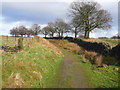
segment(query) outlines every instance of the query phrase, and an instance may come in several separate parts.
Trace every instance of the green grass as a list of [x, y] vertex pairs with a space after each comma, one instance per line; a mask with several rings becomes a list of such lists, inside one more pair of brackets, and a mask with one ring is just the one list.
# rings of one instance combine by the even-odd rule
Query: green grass
[[120, 73], [119, 73], [113, 69], [118, 67], [120, 66], [117, 66], [111, 65], [106, 68], [98, 68], [100, 69], [94, 68], [96, 69], [92, 70], [92, 67], [95, 67], [90, 63], [85, 63], [79, 62], [79, 63], [84, 69], [86, 74], [89, 79], [90, 84], [91, 82], [92, 87], [97, 88], [118, 88], [119, 80]]
[[[87, 63], [83, 63], [82, 59], [83, 60], [84, 59], [82, 55], [78, 55], [74, 53], [71, 52], [72, 57], [80, 58], [82, 60], [75, 63], [76, 66], [79, 65], [82, 67], [85, 72], [84, 72], [87, 77], [92, 88], [116, 88], [120, 87], [119, 84], [120, 79], [119, 81], [120, 72], [116, 71], [115, 68], [120, 68], [120, 66], [110, 65], [108, 67], [104, 68], [103, 67], [101, 68], [95, 68], [97, 67], [93, 64], [88, 61], [90, 60], [87, 60]], [[92, 70], [92, 67], [94, 67], [94, 70]]]
[[[58, 83], [61, 78], [59, 74], [60, 74], [61, 66], [62, 66], [61, 63], [62, 62], [64, 58], [63, 54], [57, 54], [55, 50], [51, 47], [46, 47], [45, 42], [43, 43], [42, 41], [38, 42], [34, 42], [34, 44], [29, 49], [27, 46], [29, 41], [33, 41], [32, 40], [31, 38], [24, 38], [24, 50], [21, 51], [17, 53], [7, 53], [1, 54], [2, 58], [2, 86], [3, 88], [7, 88], [11, 86], [11, 85], [15, 81], [9, 80], [9, 78], [13, 72], [13, 76], [14, 75], [18, 73], [20, 74], [20, 79], [21, 77], [24, 83], [23, 87], [26, 88], [50, 88], [57, 87]], [[98, 68], [100, 69], [95, 68], [92, 71], [92, 67], [96, 67], [87, 60], [88, 61], [87, 63], [83, 63], [82, 61], [79, 61], [74, 64], [79, 65], [84, 69], [85, 73], [88, 78], [90, 83], [93, 88], [117, 88], [118, 86], [119, 80], [118, 76], [120, 76], [120, 72], [119, 74], [114, 68], [119, 68], [120, 66], [110, 65], [106, 68]], [[13, 46], [15, 45], [15, 41], [14, 38], [9, 38], [9, 42], [11, 43], [8, 43], [6, 39], [4, 40], [3, 41], [2, 45], [6, 45]], [[80, 58], [82, 60], [84, 59], [84, 56], [82, 52], [80, 55], [70, 52], [72, 57]], [[69, 42], [65, 40], [62, 42], [61, 40], [62, 45], [70, 43]], [[37, 76], [32, 72], [36, 72], [40, 75], [38, 76]], [[39, 76], [41, 75], [42, 77], [43, 78], [39, 80]], [[116, 41], [114, 42], [113, 40], [112, 44], [116, 43]], [[57, 41], [54, 43], [57, 43], [58, 45]], [[47, 46], [49, 46], [48, 44]], [[68, 51], [70, 51], [69, 49]], [[108, 58], [107, 60], [109, 60]]]
[[119, 39], [100, 39], [108, 43], [112, 46], [114, 46], [118, 44], [119, 43], [120, 43]]
[[[13, 72], [13, 76], [14, 75], [18, 73], [20, 74], [20, 78], [22, 78], [24, 85], [21, 87], [28, 88], [46, 88], [53, 87], [56, 83], [58, 79], [57, 78], [57, 72], [55, 71], [58, 71], [60, 63], [62, 62], [64, 56], [61, 54], [56, 54], [56, 51], [51, 48], [46, 48], [42, 42], [34, 42], [34, 43], [31, 48], [28, 48], [27, 46], [27, 42], [24, 42], [24, 50], [21, 51], [17, 53], [8, 53], [2, 54], [2, 87], [5, 88], [11, 87], [11, 84], [15, 82], [10, 81], [9, 78]], [[32, 72], [37, 72], [38, 75], [37, 75]], [[39, 79], [40, 76], [42, 76], [42, 79]], [[15, 42], [10, 42], [13, 43]]]
[[[75, 66], [81, 66], [83, 69], [86, 76], [87, 77], [90, 84], [91, 88], [117, 88], [119, 87], [119, 83], [120, 79], [119, 81], [120, 72], [116, 71], [115, 68], [120, 68], [120, 66], [110, 65], [108, 67], [104, 68], [105, 67], [99, 68], [95, 68], [97, 67], [93, 64], [88, 61], [90, 60], [85, 60], [88, 62], [84, 63], [83, 61], [84, 57], [81, 55], [80, 55], [70, 52], [71, 53], [71, 57], [81, 58], [80, 59], [80, 61], [76, 62], [75, 61]], [[94, 70], [91, 69], [94, 67]]]
[[83, 40], [91, 42], [103, 42], [107, 43], [112, 47], [116, 46], [119, 42], [120, 44], [120, 40], [118, 39], [83, 39]]
[[[4, 38], [0, 39], [0, 45], [7, 46], [11, 46], [12, 47], [16, 45], [17, 45], [19, 37], [2, 37]], [[32, 40], [32, 37], [24, 37], [24, 45], [25, 45], [30, 41]]]
[[[80, 53], [80, 55], [70, 52], [71, 53], [71, 57], [81, 58], [80, 59], [82, 60], [80, 61], [75, 63], [77, 67], [77, 65], [79, 65], [84, 69], [85, 73], [88, 78], [89, 83], [90, 83], [92, 88], [118, 88], [119, 80], [120, 73], [114, 69], [116, 68], [120, 68], [120, 66], [110, 65], [108, 67], [104, 68], [96, 68], [95, 64], [90, 63], [90, 61], [84, 57], [84, 53]], [[115, 60], [114, 59], [110, 57], [106, 57], [105, 59], [107, 63], [108, 61], [112, 63], [111, 60]], [[114, 43], [111, 45], [115, 44], [113, 45], [117, 44], [117, 41], [113, 42], [115, 41], [111, 42]], [[66, 44], [65, 42], [70, 43], [64, 40], [63, 43]], [[57, 46], [57, 39], [56, 42], [52, 42], [55, 43]], [[84, 60], [87, 61], [85, 64]], [[70, 50], [64, 49], [65, 50], [69, 51]], [[91, 69], [94, 67], [94, 70]], [[74, 46], [73, 48], [75, 48]], [[62, 44], [62, 41], [61, 42]]]

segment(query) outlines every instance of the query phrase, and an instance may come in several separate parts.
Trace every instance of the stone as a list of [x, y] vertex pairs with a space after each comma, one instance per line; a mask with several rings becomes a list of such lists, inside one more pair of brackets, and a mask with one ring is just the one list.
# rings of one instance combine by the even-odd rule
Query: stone
[[[119, 54], [120, 50], [120, 44], [117, 45], [110, 50], [110, 55], [115, 57], [116, 59], [120, 60], [120, 52]], [[120, 61], [119, 60], [119, 62], [120, 62]]]
[[18, 40], [18, 44], [19, 50], [22, 50], [23, 48], [23, 38], [21, 36]]

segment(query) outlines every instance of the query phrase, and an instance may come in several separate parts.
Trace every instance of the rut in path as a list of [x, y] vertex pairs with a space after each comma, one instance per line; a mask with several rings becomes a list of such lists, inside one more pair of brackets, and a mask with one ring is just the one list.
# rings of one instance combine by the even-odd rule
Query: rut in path
[[58, 87], [61, 88], [89, 88], [89, 85], [88, 80], [85, 75], [84, 72], [84, 71], [79, 64], [77, 64], [80, 60], [80, 59], [76, 57], [72, 57], [71, 53], [70, 53], [66, 51], [63, 52], [65, 56], [65, 59], [62, 63], [61, 70], [62, 68], [61, 73], [61, 81], [60, 79]]

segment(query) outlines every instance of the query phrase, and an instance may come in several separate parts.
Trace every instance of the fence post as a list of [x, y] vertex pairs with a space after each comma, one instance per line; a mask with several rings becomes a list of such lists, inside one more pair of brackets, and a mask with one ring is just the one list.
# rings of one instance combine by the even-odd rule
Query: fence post
[[7, 34], [6, 38], [7, 36], [7, 46], [8, 44], [8, 40], [9, 42], [8, 38], [9, 38]]
[[22, 50], [23, 48], [23, 38], [21, 36], [18, 40], [18, 44], [19, 50]]

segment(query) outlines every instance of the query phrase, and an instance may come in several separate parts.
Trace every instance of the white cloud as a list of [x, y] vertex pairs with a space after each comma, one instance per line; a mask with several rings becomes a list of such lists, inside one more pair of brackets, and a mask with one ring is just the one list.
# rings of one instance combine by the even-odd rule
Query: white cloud
[[115, 28], [113, 28], [109, 30], [99, 30], [93, 31], [91, 34], [90, 32], [90, 37], [93, 38], [104, 37], [108, 37], [109, 38], [118, 34], [118, 30], [115, 26]]
[[21, 1], [13, 0], [1, 0], [4, 2], [71, 2], [75, 0], [19, 0]]
[[[83, 1], [81, 0], [1, 0], [4, 2], [68, 2], [79, 1]], [[100, 2], [118, 2], [120, 0], [99, 0]], [[94, 0], [94, 1], [98, 1], [98, 0]], [[84, 0], [84, 1], [85, 1], [86, 0]]]
[[[19, 4], [15, 3], [17, 4], [12, 4], [12, 3], [10, 4], [8, 3], [6, 6], [9, 8], [11, 8], [19, 10], [28, 11], [32, 13], [35, 13], [37, 18], [39, 18], [40, 15], [41, 17], [41, 13], [44, 13], [49, 15], [53, 15], [59, 18], [60, 17], [65, 17], [65, 13], [67, 12], [67, 8], [68, 8], [70, 3], [74, 1], [75, 0], [19, 0], [21, 1], [17, 0], [3, 0], [3, 2], [15, 2], [13, 3], [17, 2], [24, 2], [23, 5]], [[102, 8], [107, 10], [112, 14], [113, 20], [113, 24], [115, 25], [117, 26], [115, 26], [111, 29], [107, 31], [98, 31], [90, 34], [91, 37], [95, 37], [102, 36], [100, 37], [105, 36], [103, 37], [107, 36], [109, 37], [115, 35], [118, 31], [117, 25], [118, 21], [118, 1], [120, 0], [94, 0], [96, 1], [102, 5]], [[24, 25], [28, 27], [32, 24], [32, 22], [24, 21], [16, 21], [18, 22], [5, 23], [7, 22], [2, 22], [2, 24], [0, 24], [0, 28], [3, 33], [5, 34], [9, 33], [9, 30], [15, 26]], [[33, 5], [33, 3], [25, 5], [25, 2], [46, 2], [45, 4], [35, 5]], [[50, 2], [54, 3], [59, 2], [61, 2], [61, 4], [51, 4]], [[0, 17], [0, 20], [4, 20], [3, 21], [6, 19]], [[43, 25], [40, 26], [43, 27], [47, 25], [45, 24]]]
[[5, 20], [5, 17], [0, 17], [0, 22], [1, 20], [0, 25], [0, 35], [9, 35], [10, 29], [14, 28], [12, 27], [16, 27], [22, 25], [23, 25], [27, 27], [31, 27], [29, 26], [33, 23], [31, 22], [23, 21], [19, 21], [7, 23]]
[[[5, 20], [5, 17], [0, 17], [0, 22], [1, 20], [0, 25], [0, 35], [10, 35], [9, 32], [10, 34], [10, 29], [14, 28], [12, 27], [17, 27], [22, 25], [26, 27], [26, 28], [30, 28], [32, 24], [35, 24], [33, 22], [23, 21], [19, 21], [7, 23]], [[46, 26], [48, 25], [46, 24], [40, 24], [41, 28], [45, 27]]]
[[42, 28], [46, 26], [47, 26], [47, 24], [43, 24], [39, 26], [41, 26], [41, 28]]

